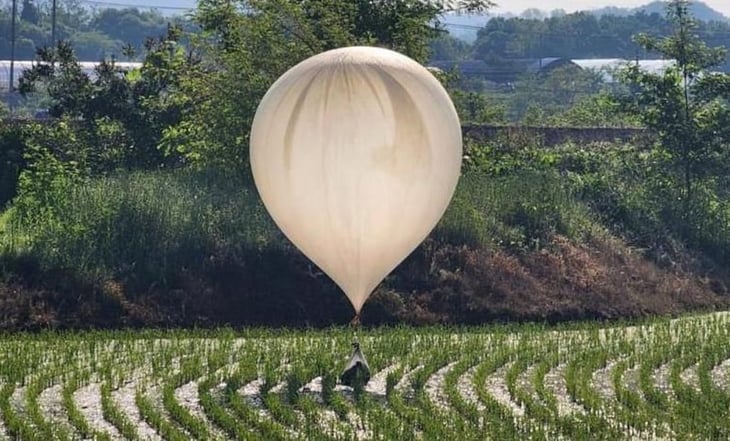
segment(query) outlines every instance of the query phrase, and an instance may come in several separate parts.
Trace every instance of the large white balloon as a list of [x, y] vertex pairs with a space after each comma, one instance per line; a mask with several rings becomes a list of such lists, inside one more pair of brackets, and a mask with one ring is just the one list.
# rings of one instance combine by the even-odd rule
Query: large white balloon
[[250, 157], [254, 179], [264, 203], [276, 223], [291, 241], [343, 289], [358, 314], [370, 293], [430, 232], [445, 212], [460, 175], [462, 144], [460, 122], [450, 98], [439, 82], [420, 64], [394, 51], [369, 47], [351, 47], [328, 51], [305, 60], [288, 71], [272, 85], [258, 107], [251, 132]]

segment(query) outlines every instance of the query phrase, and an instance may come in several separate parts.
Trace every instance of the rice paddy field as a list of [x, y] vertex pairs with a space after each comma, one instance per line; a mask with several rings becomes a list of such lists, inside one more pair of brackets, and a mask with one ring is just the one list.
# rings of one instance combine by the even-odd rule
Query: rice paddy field
[[511, 440], [730, 439], [730, 315], [720, 313], [628, 325], [575, 324], [557, 327], [530, 325], [465, 328], [388, 328], [358, 331], [358, 338], [372, 370], [372, 379], [362, 387], [351, 388], [337, 383], [350, 351], [353, 330], [291, 331], [254, 330], [106, 332], [15, 334], [0, 335], [0, 439], [47, 440], [87, 439], [108, 440], [226, 440], [350, 440], [373, 439], [400, 440]]

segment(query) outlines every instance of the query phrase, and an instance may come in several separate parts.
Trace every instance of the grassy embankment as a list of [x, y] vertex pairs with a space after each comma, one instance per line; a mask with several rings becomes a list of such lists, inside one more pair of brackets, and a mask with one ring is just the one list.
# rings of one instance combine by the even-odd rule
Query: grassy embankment
[[[469, 162], [450, 208], [434, 232], [378, 289], [364, 310], [364, 323], [481, 323], [493, 320], [557, 320], [633, 317], [726, 307], [730, 242], [730, 204], [721, 184], [699, 186], [691, 210], [673, 200], [671, 181], [657, 178], [652, 155], [631, 147], [614, 145], [562, 146], [554, 149], [514, 148], [497, 143], [468, 150]], [[7, 328], [242, 324], [319, 326], [348, 321], [352, 311], [337, 287], [284, 239], [266, 213], [246, 173], [179, 170], [173, 171], [123, 174], [57, 186], [17, 201], [2, 217], [0, 271], [0, 326]]]

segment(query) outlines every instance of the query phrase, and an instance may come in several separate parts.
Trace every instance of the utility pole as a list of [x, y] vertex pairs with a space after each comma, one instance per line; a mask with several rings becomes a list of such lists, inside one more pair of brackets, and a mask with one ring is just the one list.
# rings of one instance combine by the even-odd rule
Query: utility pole
[[9, 92], [12, 93], [14, 86], [14, 65], [15, 57], [16, 35], [16, 26], [17, 4], [17, 0], [12, 0], [11, 27], [11, 47], [10, 62], [9, 85]]
[[55, 49], [56, 41], [56, 24], [57, 0], [53, 0], [52, 3], [52, 13], [51, 17], [52, 21], [51, 40], [51, 47]]

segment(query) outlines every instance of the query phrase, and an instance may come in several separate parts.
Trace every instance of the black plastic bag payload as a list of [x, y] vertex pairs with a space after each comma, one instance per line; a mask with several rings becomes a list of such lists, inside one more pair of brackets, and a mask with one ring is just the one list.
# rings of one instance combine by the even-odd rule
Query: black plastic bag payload
[[355, 342], [353, 345], [353, 351], [340, 378], [340, 382], [343, 384], [354, 388], [358, 384], [363, 387], [370, 379], [370, 369], [366, 359], [360, 348], [359, 342]]

